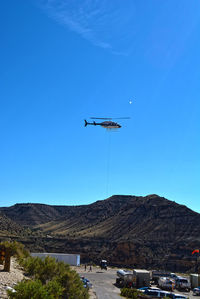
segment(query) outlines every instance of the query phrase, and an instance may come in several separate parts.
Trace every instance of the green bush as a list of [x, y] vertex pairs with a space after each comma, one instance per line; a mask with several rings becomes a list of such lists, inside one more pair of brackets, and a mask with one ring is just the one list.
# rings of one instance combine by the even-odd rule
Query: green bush
[[21, 264], [26, 272], [29, 276], [33, 276], [34, 278], [34, 276], [37, 272], [38, 270], [41, 266], [41, 264], [42, 260], [40, 258], [36, 257], [34, 258], [30, 256], [30, 257], [27, 258], [22, 260], [21, 263]]
[[9, 298], [38, 299], [42, 298], [46, 299], [47, 298], [51, 299], [55, 298], [82, 299], [89, 299], [88, 291], [83, 287], [83, 284], [78, 274], [74, 271], [66, 264], [62, 262], [56, 262], [55, 258], [49, 257], [44, 258], [46, 259], [41, 259], [37, 257], [30, 257], [30, 256], [22, 260], [22, 265], [29, 276], [35, 280], [28, 280], [30, 281], [20, 282], [15, 288], [16, 292], [14, 293], [9, 292]]
[[29, 280], [31, 281], [20, 282], [15, 288], [16, 292], [12, 293], [11, 291], [8, 291], [9, 298], [22, 299], [22, 298], [25, 299], [52, 299], [57, 297], [54, 297], [49, 294], [47, 289], [42, 285], [41, 281], [35, 281]]
[[44, 259], [42, 259], [38, 257], [27, 257], [29, 258], [23, 260], [22, 265], [29, 276], [31, 276], [38, 280], [42, 281], [43, 284], [52, 279], [56, 276], [60, 276], [66, 272], [66, 271], [70, 271], [70, 269], [69, 265], [65, 264], [62, 262], [58, 262], [53, 258], [48, 256]]
[[45, 288], [46, 288], [46, 289], [49, 295], [50, 293], [52, 297], [53, 298], [61, 298], [63, 294], [64, 290], [64, 289], [59, 283], [57, 280], [51, 280], [53, 281], [49, 281]]
[[146, 298], [146, 297], [143, 293], [138, 291], [137, 289], [123, 288], [121, 290], [121, 296], [122, 296], [133, 299], [140, 298]]
[[36, 281], [30, 280], [26, 281], [25, 281], [18, 283], [18, 284], [15, 288], [16, 292], [8, 291], [9, 298], [18, 299], [57, 299], [62, 298], [63, 291], [64, 289], [55, 281], [49, 281], [47, 285], [43, 285], [41, 281], [37, 280]]
[[89, 297], [88, 292], [83, 286], [83, 284], [79, 276], [75, 271], [71, 270], [64, 273], [64, 274], [58, 277], [58, 283], [64, 287], [63, 298], [76, 299], [88, 299]]

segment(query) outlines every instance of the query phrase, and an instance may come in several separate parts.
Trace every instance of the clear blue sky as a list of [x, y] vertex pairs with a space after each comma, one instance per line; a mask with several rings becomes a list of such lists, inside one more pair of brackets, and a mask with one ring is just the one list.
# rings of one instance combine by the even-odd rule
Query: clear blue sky
[[[199, 139], [200, 123], [200, 1], [176, 0], [87, 0], [83, 1], [65, 0], [21, 0], [15, 1], [7, 0], [0, 3], [0, 34], [1, 38], [0, 73], [0, 205], [7, 206], [23, 202], [37, 202], [49, 204], [68, 205], [88, 204], [115, 194], [145, 195], [155, 193], [200, 212], [199, 194], [200, 188], [199, 172], [200, 166], [200, 143]], [[122, 128], [116, 132], [109, 132], [100, 127], [84, 126], [84, 119], [89, 120], [89, 116], [104, 117], [117, 117], [128, 116], [132, 119], [120, 121]]]

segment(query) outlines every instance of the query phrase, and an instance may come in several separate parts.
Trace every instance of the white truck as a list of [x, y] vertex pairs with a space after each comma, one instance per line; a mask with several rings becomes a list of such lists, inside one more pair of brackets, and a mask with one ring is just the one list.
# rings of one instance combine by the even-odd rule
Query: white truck
[[175, 288], [181, 291], [181, 290], [185, 290], [190, 291], [191, 287], [191, 285], [189, 279], [185, 277], [177, 276], [175, 283]]
[[135, 279], [132, 271], [124, 270], [121, 269], [117, 271], [116, 285], [118, 285], [120, 287], [134, 287], [135, 285]]

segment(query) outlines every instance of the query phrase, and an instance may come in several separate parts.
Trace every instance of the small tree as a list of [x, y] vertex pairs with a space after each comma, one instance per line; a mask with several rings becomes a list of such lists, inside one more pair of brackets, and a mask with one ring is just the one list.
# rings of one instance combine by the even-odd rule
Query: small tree
[[19, 243], [15, 241], [16, 242], [10, 242], [7, 241], [0, 243], [0, 250], [5, 252], [4, 265], [4, 271], [8, 272], [10, 271], [10, 267], [11, 257], [12, 256], [16, 255], [18, 258], [21, 258], [29, 255], [29, 252], [25, 250], [23, 244]]

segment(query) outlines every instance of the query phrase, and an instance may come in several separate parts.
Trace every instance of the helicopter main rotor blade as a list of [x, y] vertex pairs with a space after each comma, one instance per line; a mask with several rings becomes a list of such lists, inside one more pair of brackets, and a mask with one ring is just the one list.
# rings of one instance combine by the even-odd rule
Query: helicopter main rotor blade
[[130, 119], [130, 117], [125, 117], [111, 118], [100, 118], [94, 117], [90, 117], [90, 119], [100, 119], [105, 120], [118, 119]]
[[119, 117], [117, 118], [111, 118], [114, 119], [130, 119], [130, 117]]
[[94, 117], [90, 117], [90, 119], [96, 119], [109, 120], [113, 118], [100, 118]]

